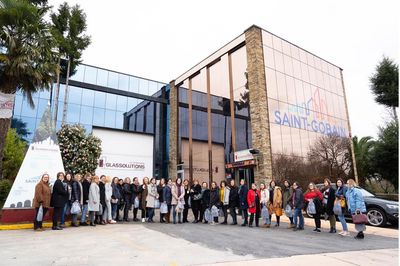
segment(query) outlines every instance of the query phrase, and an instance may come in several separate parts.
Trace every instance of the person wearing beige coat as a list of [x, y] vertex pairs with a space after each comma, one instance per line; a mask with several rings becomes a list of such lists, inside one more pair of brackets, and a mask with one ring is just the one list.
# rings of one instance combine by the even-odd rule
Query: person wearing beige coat
[[[265, 184], [261, 182], [260, 186], [260, 190], [261, 198], [260, 202], [261, 208], [262, 210], [264, 207], [264, 206], [268, 209], [269, 209], [270, 201], [269, 199], [270, 195], [269, 191]], [[271, 223], [271, 222], [268, 216], [267, 218], [266, 216], [264, 224], [262, 227], [269, 228]]]
[[282, 192], [280, 187], [275, 185], [277, 184], [276, 183], [273, 179], [270, 183], [270, 189], [269, 187], [270, 195], [270, 209], [269, 207], [270, 215], [270, 221], [274, 212], [276, 216], [276, 222], [275, 227], [279, 227], [280, 223], [280, 217], [282, 214]]
[[156, 179], [153, 177], [152, 179], [151, 177], [150, 183], [147, 188], [148, 188], [147, 193], [148, 191], [146, 198], [146, 206], [148, 214], [148, 220], [146, 220], [150, 223], [151, 223], [155, 222], [153, 220], [154, 215], [155, 203], [159, 196], [158, 192], [157, 191]]

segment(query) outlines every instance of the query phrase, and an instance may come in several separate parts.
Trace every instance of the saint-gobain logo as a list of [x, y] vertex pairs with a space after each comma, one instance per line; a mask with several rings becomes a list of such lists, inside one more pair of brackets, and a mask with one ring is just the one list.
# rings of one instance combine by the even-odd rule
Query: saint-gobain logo
[[145, 164], [142, 162], [118, 162], [120, 161], [110, 162], [105, 159], [107, 158], [100, 158], [99, 161], [98, 166], [102, 168], [119, 169], [129, 169], [144, 170], [145, 168]]

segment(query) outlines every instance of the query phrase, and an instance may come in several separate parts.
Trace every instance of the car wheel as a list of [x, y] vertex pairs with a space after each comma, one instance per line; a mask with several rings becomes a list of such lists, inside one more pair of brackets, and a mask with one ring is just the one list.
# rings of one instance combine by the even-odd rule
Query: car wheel
[[387, 221], [386, 215], [384, 211], [380, 209], [376, 208], [372, 208], [367, 210], [367, 215], [368, 221], [370, 225], [379, 227], [380, 226], [385, 226]]

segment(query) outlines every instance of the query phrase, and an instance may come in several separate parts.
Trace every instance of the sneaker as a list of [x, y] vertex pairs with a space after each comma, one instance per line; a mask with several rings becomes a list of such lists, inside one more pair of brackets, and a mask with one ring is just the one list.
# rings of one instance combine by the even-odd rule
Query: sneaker
[[85, 222], [81, 222], [80, 225], [81, 226], [87, 226], [89, 225]]
[[279, 224], [275, 224], [275, 227], [279, 227]]
[[145, 218], [142, 218], [142, 223], [144, 223], [146, 221]]
[[336, 229], [332, 228], [331, 228], [329, 232], [330, 233], [336, 233]]
[[321, 233], [320, 232], [322, 231], [318, 228], [316, 228], [312, 231], [315, 232]]
[[54, 227], [53, 225], [52, 230], [63, 230], [61, 227], [57, 226]]
[[351, 235], [350, 234], [348, 231], [347, 231], [343, 231], [341, 235], [346, 237]]
[[114, 220], [112, 220], [108, 223], [113, 224], [118, 223]]
[[294, 226], [293, 231], [299, 231], [301, 229], [297, 227], [295, 227]]
[[293, 224], [289, 224], [288, 227], [288, 229], [291, 229], [297, 227]]
[[94, 223], [90, 223], [90, 227], [91, 226], [95, 227], [97, 225]]

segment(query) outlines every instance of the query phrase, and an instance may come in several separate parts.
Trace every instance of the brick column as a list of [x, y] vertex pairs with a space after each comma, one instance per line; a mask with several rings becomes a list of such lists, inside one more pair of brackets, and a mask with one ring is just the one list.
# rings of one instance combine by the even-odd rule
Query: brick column
[[252, 143], [253, 149], [257, 149], [261, 152], [258, 157], [258, 166], [255, 167], [255, 181], [258, 185], [261, 182], [269, 182], [272, 177], [272, 163], [271, 144], [267, 95], [266, 78], [265, 74], [263, 50], [262, 39], [262, 30], [256, 26], [251, 26], [245, 33], [247, 56], [247, 67], [248, 77], [249, 99], [252, 136]]
[[177, 173], [178, 150], [178, 89], [175, 85], [175, 81], [174, 80], [170, 82], [170, 89], [169, 100], [170, 104], [169, 121], [170, 124], [169, 129], [169, 156], [168, 161], [169, 159], [168, 170], [168, 176], [174, 180], [176, 179]]

